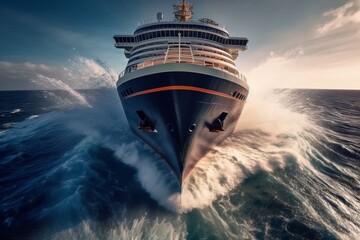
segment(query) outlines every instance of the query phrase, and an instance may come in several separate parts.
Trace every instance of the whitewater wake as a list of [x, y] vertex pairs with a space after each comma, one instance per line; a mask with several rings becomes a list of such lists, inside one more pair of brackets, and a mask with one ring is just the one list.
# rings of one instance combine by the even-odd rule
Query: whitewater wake
[[286, 165], [289, 158], [294, 159], [304, 165], [308, 165], [302, 154], [304, 150], [304, 133], [312, 126], [306, 116], [287, 109], [278, 102], [280, 96], [272, 94], [268, 97], [273, 99], [270, 107], [267, 99], [260, 100], [250, 99], [242, 116], [237, 129], [221, 146], [217, 146], [202, 159], [185, 182], [182, 193], [175, 193], [171, 190], [174, 183], [168, 180], [175, 176], [168, 176], [166, 166], [160, 167], [153, 162], [161, 162], [160, 157], [156, 157], [158, 161], [154, 161], [155, 155], [149, 151], [144, 153], [142, 144], [133, 143], [126, 146], [121, 146], [116, 152], [116, 156], [122, 159], [131, 159], [138, 162], [123, 161], [138, 169], [138, 178], [144, 187], [159, 204], [168, 208], [182, 213], [190, 211], [195, 208], [203, 208], [208, 206], [220, 196], [224, 196], [247, 177], [259, 170], [271, 172]]

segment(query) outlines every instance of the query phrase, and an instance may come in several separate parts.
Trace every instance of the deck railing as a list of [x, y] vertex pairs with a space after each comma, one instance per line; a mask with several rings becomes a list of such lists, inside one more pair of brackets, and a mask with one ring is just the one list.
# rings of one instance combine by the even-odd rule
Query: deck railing
[[215, 63], [203, 60], [195, 59], [189, 57], [185, 58], [181, 58], [180, 60], [176, 57], [169, 57], [165, 58], [164, 57], [145, 61], [131, 66], [131, 67], [126, 68], [125, 70], [120, 73], [119, 78], [120, 78], [127, 74], [135, 71], [141, 69], [152, 66], [159, 65], [166, 63], [187, 63], [204, 66], [216, 69], [227, 73], [237, 77], [246, 82], [248, 82], [246, 78], [243, 74], [236, 72], [235, 73], [224, 68]]

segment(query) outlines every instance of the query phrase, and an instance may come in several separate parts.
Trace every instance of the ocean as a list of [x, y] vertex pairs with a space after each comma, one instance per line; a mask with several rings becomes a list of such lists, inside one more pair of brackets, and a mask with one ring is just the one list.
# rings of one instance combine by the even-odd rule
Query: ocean
[[197, 166], [186, 181], [181, 195], [172, 189], [177, 181], [159, 156], [130, 132], [115, 88], [102, 88], [97, 90], [17, 91], [1, 91], [0, 97], [0, 239], [245, 239], [360, 239], [360, 91], [340, 90], [275, 90], [259, 97], [250, 95], [235, 132], [219, 146], [214, 147]]

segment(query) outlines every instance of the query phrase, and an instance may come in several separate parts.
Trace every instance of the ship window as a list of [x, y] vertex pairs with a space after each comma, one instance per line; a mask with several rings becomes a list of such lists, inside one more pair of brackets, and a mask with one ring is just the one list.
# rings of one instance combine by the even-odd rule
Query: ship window
[[189, 132], [193, 132], [195, 130], [196, 126], [196, 124], [192, 124], [189, 128]]
[[237, 93], [236, 98], [239, 98], [240, 94], [241, 93]]
[[235, 97], [237, 93], [237, 91], [234, 91], [231, 95]]

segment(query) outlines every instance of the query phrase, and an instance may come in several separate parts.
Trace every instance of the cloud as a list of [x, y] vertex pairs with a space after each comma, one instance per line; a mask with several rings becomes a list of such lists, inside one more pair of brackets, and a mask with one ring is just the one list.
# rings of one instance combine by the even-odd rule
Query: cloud
[[327, 22], [321, 25], [316, 28], [316, 33], [319, 35], [323, 35], [344, 27], [353, 27], [354, 24], [358, 26], [360, 23], [360, 0], [353, 0], [348, 2], [339, 8], [330, 10], [324, 13], [323, 16], [332, 18]]
[[[61, 82], [75, 89], [84, 89], [104, 87], [115, 87], [115, 83], [118, 75], [111, 69], [106, 66], [106, 64], [98, 60], [89, 59], [84, 57], [76, 57], [76, 58], [69, 60], [71, 66], [63, 67], [51, 66], [43, 64], [36, 64], [28, 62], [22, 63], [15, 63], [0, 61], [0, 73], [1, 71], [0, 86], [0, 90], [13, 90], [36, 89], [58, 89], [65, 85], [54, 84]], [[43, 81], [43, 79], [56, 79], [56, 81]]]
[[[258, 55], [251, 65], [246, 66], [242, 63], [240, 63], [249, 82], [252, 94], [259, 92], [267, 91], [274, 88], [314, 88], [337, 89], [360, 89], [360, 0], [346, 2], [341, 7], [327, 11], [322, 10], [324, 16], [328, 17], [327, 21], [321, 26], [311, 25], [301, 31], [298, 31], [290, 35], [284, 35], [283, 40], [257, 50]], [[317, 34], [313, 34], [315, 29]]]
[[282, 53], [277, 53], [273, 51], [268, 57], [257, 66], [253, 68], [246, 74], [249, 81], [252, 94], [261, 96], [263, 93], [276, 88], [305, 88], [328, 89], [360, 89], [360, 69], [357, 64], [350, 65], [342, 64], [338, 65], [334, 64], [331, 68], [326, 64], [322, 63], [325, 56], [319, 56], [307, 55], [301, 47], [293, 50]]

